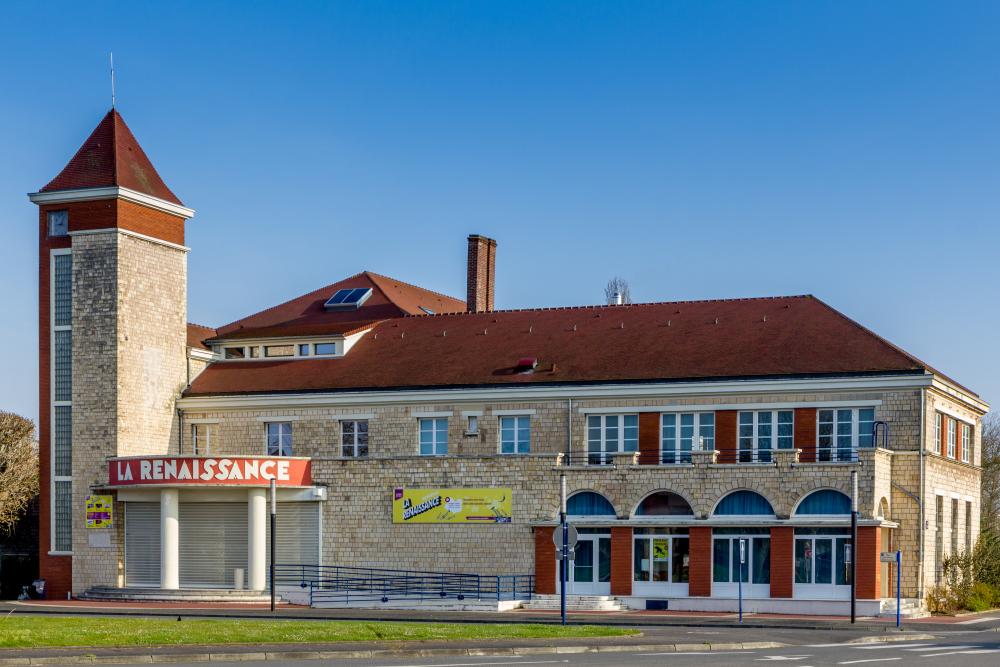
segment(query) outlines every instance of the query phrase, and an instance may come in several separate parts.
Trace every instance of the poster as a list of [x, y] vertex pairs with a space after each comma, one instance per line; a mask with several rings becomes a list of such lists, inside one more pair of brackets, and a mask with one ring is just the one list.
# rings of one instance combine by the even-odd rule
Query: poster
[[428, 489], [395, 488], [392, 509], [393, 523], [511, 523], [511, 488], [452, 488]]
[[670, 557], [670, 539], [652, 539], [653, 547], [653, 558], [654, 562], [658, 562], [669, 561]]
[[109, 495], [88, 495], [85, 500], [86, 508], [86, 527], [89, 529], [96, 529], [111, 528], [113, 524], [113, 508], [114, 498]]

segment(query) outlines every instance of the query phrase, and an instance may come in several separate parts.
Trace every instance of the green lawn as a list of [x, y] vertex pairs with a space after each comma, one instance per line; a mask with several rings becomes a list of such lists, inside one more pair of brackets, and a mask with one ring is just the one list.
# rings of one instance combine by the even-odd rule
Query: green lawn
[[458, 640], [620, 636], [635, 634], [633, 629], [595, 626], [566, 626], [539, 624], [464, 624], [340, 621], [310, 621], [209, 619], [187, 620], [116, 617], [67, 617], [9, 615], [0, 617], [0, 648], [145, 646], [197, 644], [248, 644], [407, 640]]

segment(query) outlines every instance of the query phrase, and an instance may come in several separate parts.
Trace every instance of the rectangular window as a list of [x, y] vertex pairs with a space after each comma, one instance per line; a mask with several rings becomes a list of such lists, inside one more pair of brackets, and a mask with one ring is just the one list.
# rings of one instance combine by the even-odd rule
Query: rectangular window
[[795, 584], [847, 585], [850, 583], [848, 554], [850, 542], [849, 538], [830, 535], [828, 530], [828, 536], [821, 535], [805, 537], [795, 536]]
[[939, 585], [943, 578], [943, 563], [944, 559], [943, 546], [943, 532], [944, 515], [943, 496], [936, 495], [935, 518], [935, 583]]
[[530, 452], [530, 416], [501, 416], [500, 421], [500, 453], [505, 454], [525, 454]]
[[966, 463], [971, 463], [972, 439], [972, 427], [966, 424], [962, 424], [961, 456], [961, 460]]
[[967, 553], [972, 553], [973, 539], [972, 541], [973, 531], [972, 502], [970, 501], [966, 501], [965, 506], [965, 548]]
[[58, 477], [68, 477], [72, 476], [71, 418], [72, 408], [68, 406], [55, 406], [54, 411], [54, 430], [53, 434], [54, 448], [53, 474]]
[[196, 423], [192, 425], [192, 453], [196, 456], [202, 456], [210, 454], [214, 443], [215, 436], [216, 424], [206, 423]]
[[952, 499], [951, 508], [951, 549], [950, 554], [953, 556], [958, 553], [959, 543], [959, 503], [958, 499]]
[[57, 327], [66, 326], [71, 326], [72, 322], [72, 254], [57, 254], [52, 256], [53, 266], [53, 281], [52, 288], [53, 310], [53, 326]]
[[634, 538], [634, 581], [665, 583], [687, 583], [689, 579], [689, 539], [687, 535], [674, 535], [658, 537], [643, 536]]
[[246, 358], [246, 349], [243, 347], [225, 347], [224, 350], [224, 355], [225, 359], [242, 359]]
[[448, 418], [421, 418], [419, 421], [419, 440], [420, 454], [428, 456], [437, 455], [446, 455], [448, 452]]
[[292, 424], [288, 422], [272, 422], [266, 424], [266, 454], [269, 456], [292, 456]]
[[54, 353], [53, 357], [54, 377], [54, 401], [72, 401], [72, 330], [58, 330], [54, 332]]
[[817, 461], [852, 461], [857, 459], [857, 448], [869, 448], [874, 446], [874, 408], [847, 408], [843, 409], [820, 409], [817, 413]]
[[592, 465], [603, 465], [610, 464], [612, 460], [610, 455], [619, 452], [635, 452], [638, 448], [638, 414], [629, 415], [589, 415], [587, 420], [588, 430], [588, 463]]
[[72, 481], [54, 481], [54, 524], [53, 551], [68, 552], [72, 551], [72, 517], [73, 513], [72, 492]]
[[260, 357], [260, 346], [252, 346], [248, 348], [249, 350], [249, 357], [254, 359]]
[[947, 457], [954, 459], [956, 456], [956, 441], [957, 421], [954, 419], [949, 419], [947, 425]]
[[299, 356], [309, 356], [310, 352], [310, 344], [299, 344], [298, 347], [299, 352]]
[[794, 411], [748, 411], [739, 413], [738, 432], [739, 462], [771, 462], [773, 449], [789, 449], [793, 448], [794, 418]]
[[318, 356], [328, 356], [336, 354], [336, 343], [316, 343], [314, 346], [314, 354]]
[[59, 210], [57, 211], [51, 211], [47, 213], [47, 225], [49, 237], [60, 237], [68, 235], [68, 210]]
[[264, 347], [264, 351], [265, 357], [271, 358], [280, 357], [291, 357], [295, 355], [295, 347], [292, 345], [270, 345]]
[[369, 436], [368, 420], [345, 420], [340, 422], [341, 426], [342, 450], [342, 456], [359, 458], [368, 456]]
[[[739, 535], [720, 537], [716, 535], [713, 539], [713, 581], [719, 583], [739, 583], [741, 574], [743, 584], [766, 584], [770, 582], [770, 537]], [[740, 566], [741, 548], [742, 540], [743, 566]]]
[[689, 463], [691, 459], [691, 450], [697, 450], [701, 445], [706, 450], [714, 449], [715, 416], [712, 411], [707, 413], [662, 413], [661, 418], [661, 462], [669, 464], [676, 463]]
[[935, 451], [940, 451], [940, 447], [942, 440], [942, 427], [943, 417], [941, 413], [935, 413], [934, 441], [931, 449]]

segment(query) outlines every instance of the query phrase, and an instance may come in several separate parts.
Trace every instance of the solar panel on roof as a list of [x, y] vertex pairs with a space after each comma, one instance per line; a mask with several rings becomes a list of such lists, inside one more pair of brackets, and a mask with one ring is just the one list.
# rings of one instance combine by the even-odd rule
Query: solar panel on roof
[[337, 291], [324, 303], [324, 308], [328, 310], [345, 310], [356, 309], [362, 305], [372, 294], [372, 288], [345, 288]]

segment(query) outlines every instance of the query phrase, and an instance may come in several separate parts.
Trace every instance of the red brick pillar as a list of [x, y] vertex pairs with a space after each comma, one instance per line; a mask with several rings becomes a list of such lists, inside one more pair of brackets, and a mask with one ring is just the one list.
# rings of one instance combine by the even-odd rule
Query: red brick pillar
[[552, 540], [553, 527], [534, 527], [535, 543], [535, 593], [541, 595], [557, 593], [556, 583], [557, 575], [556, 550]]
[[708, 527], [691, 527], [689, 537], [689, 596], [695, 596], [710, 597], [712, 590], [712, 529]]
[[817, 444], [818, 440], [817, 425], [817, 408], [797, 408], [794, 412], [794, 447], [802, 450], [800, 457], [800, 462], [815, 462], [817, 458]]
[[661, 418], [660, 413], [651, 412], [639, 413], [639, 429], [638, 433], [639, 463], [647, 465], [656, 465], [660, 463], [661, 434], [660, 427]]
[[794, 551], [794, 527], [771, 527], [770, 562], [770, 598], [793, 598]]
[[717, 459], [719, 463], [737, 463], [737, 410], [720, 410], [715, 413], [716, 428], [715, 447], [719, 453]]
[[611, 594], [617, 596], [630, 596], [632, 592], [632, 550], [633, 532], [631, 527], [611, 527]]
[[881, 566], [880, 562], [881, 540], [881, 532], [878, 526], [865, 526], [858, 528], [857, 553], [857, 584], [856, 588], [857, 598], [866, 600], [881, 599]]

